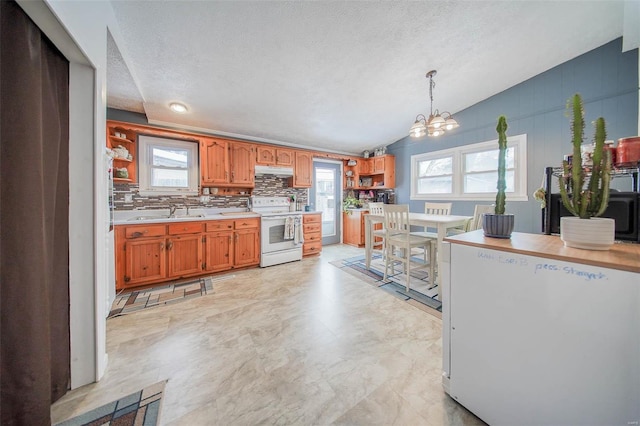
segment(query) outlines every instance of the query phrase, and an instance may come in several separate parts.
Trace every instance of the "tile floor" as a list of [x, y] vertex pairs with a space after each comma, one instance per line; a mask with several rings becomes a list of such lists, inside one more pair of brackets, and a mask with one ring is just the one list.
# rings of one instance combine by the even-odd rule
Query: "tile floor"
[[71, 391], [52, 406], [52, 421], [58, 422], [167, 378], [160, 421], [162, 425], [341, 424], [352, 425], [476, 425], [484, 423], [446, 395], [441, 387], [441, 320], [328, 264], [332, 260], [358, 255], [364, 251], [348, 246], [326, 246], [321, 256], [283, 265], [232, 272], [235, 277], [215, 284], [211, 295], [110, 319], [107, 323], [109, 364], [104, 378], [99, 382]]

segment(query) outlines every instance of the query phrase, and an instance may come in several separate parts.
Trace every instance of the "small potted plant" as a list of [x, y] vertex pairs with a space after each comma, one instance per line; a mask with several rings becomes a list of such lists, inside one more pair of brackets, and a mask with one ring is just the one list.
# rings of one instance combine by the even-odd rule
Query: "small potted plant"
[[582, 150], [584, 126], [584, 113], [581, 96], [576, 93], [570, 101], [572, 106], [572, 121], [571, 125], [573, 152], [571, 163], [567, 160], [563, 160], [563, 172], [559, 179], [559, 189], [563, 205], [573, 216], [561, 217], [560, 232], [565, 246], [584, 249], [599, 250], [608, 250], [614, 242], [615, 234], [615, 220], [607, 218], [599, 218], [606, 210], [609, 199], [609, 189], [611, 177], [611, 158], [610, 151], [605, 149], [606, 132], [604, 119], [600, 117], [594, 122], [595, 128], [594, 145], [590, 170], [584, 167], [582, 156]]
[[501, 238], [510, 238], [514, 227], [515, 219], [514, 215], [510, 214], [505, 214], [506, 188], [506, 162], [507, 140], [506, 131], [508, 127], [505, 115], [501, 115], [498, 119], [496, 130], [498, 134], [499, 153], [498, 160], [498, 173], [496, 203], [495, 202], [494, 214], [485, 214], [483, 217], [483, 225], [484, 235], [488, 237]]

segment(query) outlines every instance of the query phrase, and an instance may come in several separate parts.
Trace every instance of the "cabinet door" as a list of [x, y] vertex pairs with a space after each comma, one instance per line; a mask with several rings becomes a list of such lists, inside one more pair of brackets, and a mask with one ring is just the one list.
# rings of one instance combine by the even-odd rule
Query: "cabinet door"
[[148, 282], [158, 281], [166, 278], [165, 237], [151, 239], [135, 240], [125, 242], [125, 266], [124, 287], [128, 287], [142, 284]]
[[284, 149], [276, 149], [276, 164], [282, 166], [294, 166], [294, 153], [292, 150]]
[[313, 158], [311, 153], [302, 151], [296, 151], [295, 156], [294, 186], [299, 188], [304, 187], [312, 187]]
[[343, 224], [344, 228], [343, 233], [343, 242], [350, 245], [359, 246], [361, 245], [361, 220], [362, 216], [360, 211], [355, 211], [348, 214], [345, 211], [343, 214]]
[[259, 233], [258, 229], [246, 229], [235, 231], [235, 238], [234, 261], [236, 266], [243, 266], [257, 264], [260, 262], [260, 248]]
[[208, 233], [205, 235], [204, 252], [205, 271], [219, 271], [228, 270], [232, 268], [234, 262], [233, 255], [233, 231], [221, 231], [219, 232]]
[[267, 165], [272, 165], [276, 164], [276, 147], [258, 145], [256, 149], [256, 164]]
[[371, 159], [360, 159], [357, 164], [358, 170], [358, 174], [362, 175], [366, 175], [371, 173]]
[[168, 255], [168, 278], [174, 278], [188, 276], [201, 273], [203, 261], [202, 252], [202, 236], [198, 234], [168, 238], [166, 247]]
[[231, 174], [231, 183], [236, 184], [243, 184], [251, 186], [254, 186], [255, 164], [255, 156], [254, 145], [239, 143], [232, 143], [230, 148]]
[[229, 170], [229, 157], [228, 142], [211, 139], [205, 139], [200, 143], [201, 155], [201, 179], [203, 184], [217, 184], [228, 183], [230, 175]]
[[374, 157], [373, 162], [372, 173], [384, 173], [385, 169], [385, 158], [383, 157]]

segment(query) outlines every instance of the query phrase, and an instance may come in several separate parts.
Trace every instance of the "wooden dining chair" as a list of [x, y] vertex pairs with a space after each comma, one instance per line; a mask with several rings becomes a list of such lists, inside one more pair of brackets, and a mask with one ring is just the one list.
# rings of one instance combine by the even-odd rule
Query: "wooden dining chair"
[[410, 288], [410, 278], [412, 270], [421, 269], [429, 269], [429, 279], [433, 282], [435, 261], [425, 262], [423, 258], [419, 261], [412, 257], [412, 249], [416, 248], [420, 248], [426, 253], [433, 244], [432, 239], [415, 235], [410, 232], [409, 215], [409, 205], [396, 205], [387, 204], [383, 205], [384, 217], [385, 241], [385, 265], [384, 280], [387, 281], [389, 266], [395, 275], [395, 263], [399, 262], [403, 264], [403, 269], [406, 276], [406, 291], [408, 292]]

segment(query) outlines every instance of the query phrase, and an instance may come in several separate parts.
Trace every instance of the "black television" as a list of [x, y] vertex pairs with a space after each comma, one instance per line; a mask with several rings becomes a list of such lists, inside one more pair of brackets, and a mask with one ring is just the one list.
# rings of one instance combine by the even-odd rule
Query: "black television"
[[[615, 239], [622, 241], [630, 241], [640, 243], [640, 234], [639, 230], [640, 214], [640, 193], [634, 192], [623, 192], [611, 191], [610, 198], [607, 209], [601, 217], [613, 218], [615, 221]], [[571, 213], [563, 206], [560, 194], [556, 193], [551, 195], [547, 208], [549, 209], [548, 215], [543, 210], [543, 231], [547, 234], [560, 234], [560, 218], [564, 216], [571, 216]]]

